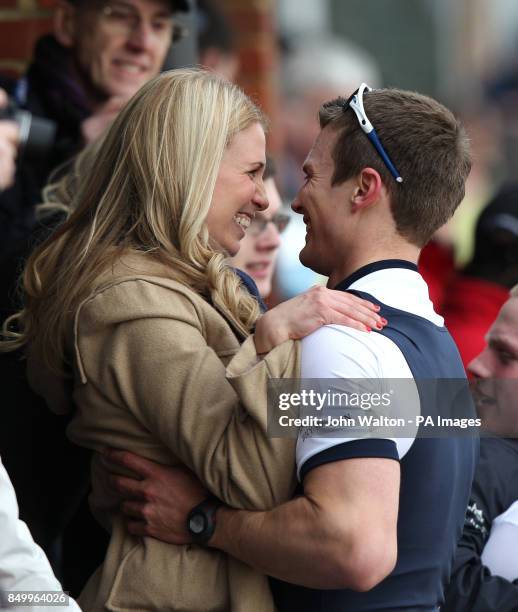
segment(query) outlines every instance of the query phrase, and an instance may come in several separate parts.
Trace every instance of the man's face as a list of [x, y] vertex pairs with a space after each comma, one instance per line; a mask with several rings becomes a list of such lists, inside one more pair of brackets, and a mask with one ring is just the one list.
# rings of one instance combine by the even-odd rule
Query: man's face
[[165, 0], [113, 0], [113, 2], [94, 2], [76, 8], [75, 16], [74, 39], [71, 45], [77, 68], [90, 90], [99, 98], [109, 98], [114, 96], [131, 97], [145, 83], [159, 73], [171, 42], [172, 26], [171, 3]]
[[[353, 230], [352, 220], [350, 214], [352, 197], [354, 190], [353, 181], [347, 181], [334, 187], [331, 183], [334, 172], [334, 164], [332, 153], [338, 134], [328, 126], [320, 132], [303, 166], [305, 181], [292, 204], [292, 210], [303, 215], [306, 226], [306, 243], [299, 256], [302, 264], [323, 275], [332, 277], [338, 261], [342, 263], [347, 257], [347, 250]], [[342, 279], [332, 279], [331, 286]]]
[[473, 391], [478, 413], [481, 417], [486, 428], [496, 433], [507, 435], [518, 432], [518, 297], [511, 297], [503, 306], [497, 318], [491, 327], [486, 337], [487, 347], [469, 364], [468, 369], [475, 379], [473, 387]]

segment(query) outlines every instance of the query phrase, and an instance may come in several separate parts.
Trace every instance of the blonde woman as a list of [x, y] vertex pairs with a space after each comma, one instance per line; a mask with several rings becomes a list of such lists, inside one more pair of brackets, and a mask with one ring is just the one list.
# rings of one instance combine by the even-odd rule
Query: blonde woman
[[86, 610], [231, 610], [258, 612], [274, 610], [267, 579], [249, 567], [217, 551], [194, 546], [173, 546], [151, 539], [130, 536], [106, 486], [100, 452], [107, 446], [128, 449], [169, 466], [181, 462], [196, 473], [212, 492], [231, 506], [254, 509], [270, 508], [290, 498], [294, 485], [294, 443], [266, 437], [266, 377], [297, 376], [299, 348], [294, 340], [331, 321], [363, 328], [380, 323], [373, 305], [346, 294], [316, 288], [259, 318], [258, 304], [225, 261], [236, 252], [253, 215], [267, 207], [261, 178], [265, 161], [264, 116], [239, 88], [203, 71], [185, 70], [164, 73], [143, 87], [120, 114], [101, 143], [78, 158], [75, 175], [46, 192], [55, 205], [75, 210], [66, 222], [30, 256], [24, 275], [25, 309], [7, 324], [4, 333], [10, 337], [3, 349], [28, 346], [30, 382], [56, 412], [76, 411], [68, 432], [73, 441], [93, 450], [91, 509], [112, 534], [105, 561], [86, 585], [79, 603]]

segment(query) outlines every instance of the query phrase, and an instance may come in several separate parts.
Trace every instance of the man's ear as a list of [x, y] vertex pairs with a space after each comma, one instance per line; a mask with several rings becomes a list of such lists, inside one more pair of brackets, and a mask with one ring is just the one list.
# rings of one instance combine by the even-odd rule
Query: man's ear
[[352, 212], [360, 210], [376, 203], [379, 199], [383, 188], [383, 184], [380, 175], [374, 168], [367, 167], [362, 169], [362, 170], [357, 177], [356, 185], [351, 199], [352, 205]]
[[76, 8], [65, 0], [58, 0], [54, 12], [54, 35], [60, 44], [67, 48], [73, 47], [76, 41]]

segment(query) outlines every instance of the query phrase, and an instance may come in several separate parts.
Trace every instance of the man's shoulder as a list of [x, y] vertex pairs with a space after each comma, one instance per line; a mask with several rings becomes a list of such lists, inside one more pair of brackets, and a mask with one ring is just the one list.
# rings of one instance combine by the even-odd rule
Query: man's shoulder
[[302, 376], [329, 378], [333, 377], [332, 372], [338, 370], [343, 377], [376, 377], [379, 366], [379, 357], [376, 348], [376, 342], [372, 342], [367, 331], [363, 331], [340, 325], [325, 325], [302, 340]]
[[338, 371], [342, 377], [359, 378], [378, 378], [383, 377], [406, 378], [411, 376], [405, 358], [396, 343], [388, 337], [375, 331], [363, 331], [340, 325], [326, 325], [302, 340], [302, 359], [303, 377], [305, 369], [313, 371], [308, 377], [335, 377]]

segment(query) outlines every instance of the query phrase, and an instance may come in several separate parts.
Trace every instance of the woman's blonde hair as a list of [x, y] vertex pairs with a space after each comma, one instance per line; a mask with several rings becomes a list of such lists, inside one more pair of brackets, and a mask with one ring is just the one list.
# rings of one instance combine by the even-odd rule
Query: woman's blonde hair
[[265, 128], [265, 116], [238, 87], [214, 75], [201, 70], [188, 69], [165, 72], [147, 83], [129, 102], [100, 141], [87, 148], [78, 156], [72, 172], [59, 182], [46, 188], [43, 208], [69, 211], [69, 218], [29, 258], [23, 276], [25, 308], [4, 323], [4, 341], [0, 345], [3, 350], [15, 349], [33, 341], [37, 335], [46, 366], [62, 372], [65, 359], [65, 342], [71, 319], [81, 301], [90, 294], [102, 272], [129, 250], [142, 252], [168, 266], [173, 276], [213, 302], [242, 333], [248, 334], [259, 314], [258, 302], [242, 288], [239, 278], [226, 263], [226, 257], [211, 244], [205, 223], [224, 151], [237, 133], [258, 121]]

